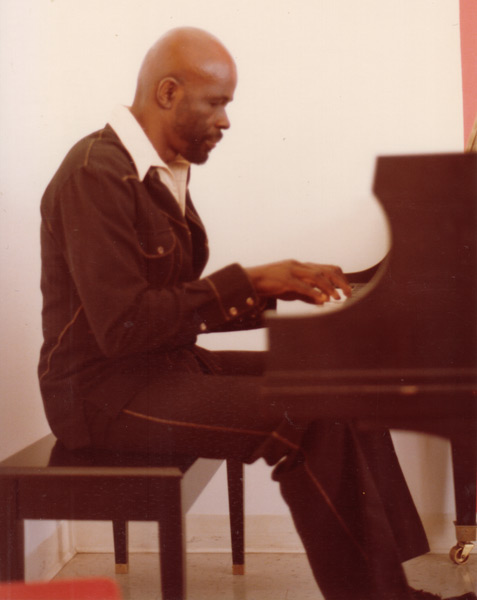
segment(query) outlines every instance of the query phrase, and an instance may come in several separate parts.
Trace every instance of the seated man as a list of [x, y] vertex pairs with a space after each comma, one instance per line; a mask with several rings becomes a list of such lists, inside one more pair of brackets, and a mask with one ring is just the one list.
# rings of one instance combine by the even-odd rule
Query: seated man
[[39, 363], [39, 378], [46, 411], [53, 432], [69, 448], [88, 446], [110, 449], [237, 459], [248, 463], [262, 457], [275, 468], [273, 472], [293, 516], [317, 582], [325, 597], [331, 600], [402, 600], [421, 597], [408, 588], [400, 562], [428, 551], [427, 541], [403, 478], [388, 434], [358, 434], [350, 424], [315, 420], [304, 422], [265, 403], [261, 394], [264, 354], [249, 352], [209, 352], [195, 344], [199, 333], [260, 327], [263, 311], [281, 297], [320, 304], [338, 296], [337, 287], [347, 295], [352, 292], [340, 268], [290, 260], [247, 269], [235, 263], [201, 279], [207, 259], [207, 235], [187, 191], [190, 163], [203, 164], [230, 124], [225, 110], [234, 93], [237, 77], [234, 61], [218, 39], [200, 30], [186, 28], [170, 31], [151, 48], [141, 68], [133, 106], [117, 108], [108, 125], [73, 146], [46, 190], [42, 203], [42, 274], [44, 342]]

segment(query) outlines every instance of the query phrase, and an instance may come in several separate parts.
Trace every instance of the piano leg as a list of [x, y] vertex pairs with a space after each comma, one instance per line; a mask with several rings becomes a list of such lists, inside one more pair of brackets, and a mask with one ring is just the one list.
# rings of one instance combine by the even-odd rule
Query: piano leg
[[477, 451], [474, 437], [461, 436], [451, 439], [453, 469], [456, 512], [456, 519], [455, 523], [457, 543], [450, 551], [450, 557], [456, 564], [462, 564], [467, 561], [477, 536], [476, 510], [477, 480]]

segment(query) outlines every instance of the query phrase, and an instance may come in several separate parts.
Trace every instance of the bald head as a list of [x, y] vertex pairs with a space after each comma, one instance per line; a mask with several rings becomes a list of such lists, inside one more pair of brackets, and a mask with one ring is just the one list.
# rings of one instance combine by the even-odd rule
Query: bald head
[[235, 64], [228, 51], [218, 39], [209, 33], [200, 29], [187, 27], [174, 29], [162, 36], [152, 47], [147, 54], [140, 69], [137, 85], [135, 102], [146, 102], [155, 95], [156, 88], [160, 81], [169, 77], [175, 78], [181, 83], [192, 83], [198, 79], [213, 76], [220, 70], [229, 69], [235, 71]]
[[[139, 73], [135, 97], [131, 109], [162, 158], [167, 162], [181, 154], [193, 162], [205, 162], [209, 152], [222, 135], [221, 130], [230, 127], [225, 112], [225, 106], [232, 100], [237, 77], [235, 64], [230, 54], [221, 42], [211, 34], [200, 29], [187, 27], [171, 30], [159, 39], [146, 55]], [[202, 151], [194, 152], [194, 148], [184, 148], [184, 140], [189, 146], [202, 144]], [[207, 152], [203, 149], [205, 140], [209, 142]], [[202, 121], [202, 131], [196, 130]]]

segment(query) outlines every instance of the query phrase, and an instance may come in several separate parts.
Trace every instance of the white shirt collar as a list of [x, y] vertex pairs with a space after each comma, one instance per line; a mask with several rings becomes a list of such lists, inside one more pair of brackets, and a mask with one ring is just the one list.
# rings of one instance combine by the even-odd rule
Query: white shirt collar
[[126, 106], [118, 105], [114, 109], [109, 120], [110, 124], [131, 156], [133, 160], [140, 180], [143, 181], [148, 171], [152, 167], [162, 167], [168, 170], [168, 167], [160, 157], [142, 128], [134, 116]]
[[162, 160], [144, 131], [132, 113], [126, 106], [118, 105], [113, 111], [109, 120], [109, 124], [113, 128], [133, 160], [140, 180], [142, 182], [151, 167], [157, 168], [160, 180], [167, 186], [180, 205], [181, 209], [184, 215], [188, 174], [190, 163], [179, 155], [174, 162], [169, 165]]

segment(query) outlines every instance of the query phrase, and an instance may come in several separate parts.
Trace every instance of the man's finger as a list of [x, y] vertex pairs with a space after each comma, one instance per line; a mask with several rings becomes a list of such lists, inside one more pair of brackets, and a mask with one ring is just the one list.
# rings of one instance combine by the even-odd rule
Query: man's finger
[[341, 298], [336, 289], [337, 287], [341, 287], [341, 283], [346, 286], [346, 281], [341, 281], [340, 277], [314, 265], [307, 265], [303, 268], [297, 268], [295, 275], [304, 281], [305, 281], [314, 287], [319, 288], [321, 291], [337, 300]]
[[324, 290], [320, 288], [318, 289], [312, 283], [311, 285], [303, 280], [296, 278], [291, 282], [290, 288], [295, 292], [306, 297], [310, 298], [312, 302], [316, 304], [321, 305], [328, 301], [329, 301], [329, 294]]

